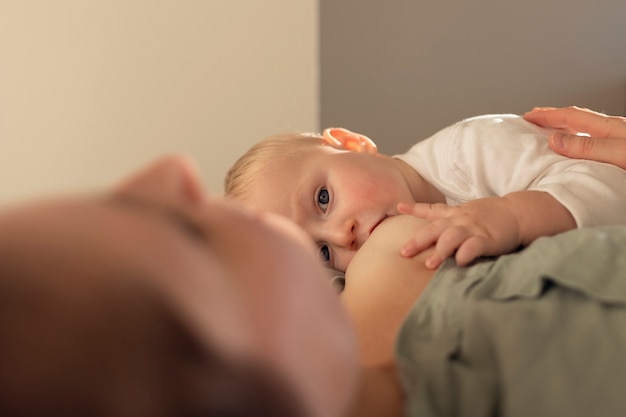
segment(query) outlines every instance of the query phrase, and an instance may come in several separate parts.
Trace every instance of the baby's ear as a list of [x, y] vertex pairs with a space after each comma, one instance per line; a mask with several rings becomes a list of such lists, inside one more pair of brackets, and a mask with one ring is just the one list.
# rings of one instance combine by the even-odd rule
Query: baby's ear
[[323, 138], [326, 143], [334, 148], [362, 153], [367, 153], [375, 156], [378, 153], [376, 144], [371, 139], [364, 135], [342, 128], [328, 128], [323, 131]]

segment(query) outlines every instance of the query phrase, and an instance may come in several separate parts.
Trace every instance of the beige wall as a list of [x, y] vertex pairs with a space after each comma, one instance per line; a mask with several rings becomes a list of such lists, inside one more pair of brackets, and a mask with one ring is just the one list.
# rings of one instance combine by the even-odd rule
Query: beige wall
[[418, 140], [457, 120], [482, 113], [523, 112], [537, 105], [561, 106], [575, 104], [614, 114], [626, 115], [626, 2], [622, 0], [528, 0], [521, 1], [477, 0], [416, 1], [412, 0], [320, 0], [321, 42], [321, 126], [340, 125], [362, 131], [377, 140], [380, 149], [389, 153], [401, 152]]
[[[199, 161], [208, 188], [221, 193], [223, 174], [239, 154], [263, 136], [286, 130], [317, 130], [320, 126], [341, 125], [364, 132], [376, 139], [383, 152], [396, 153], [451, 122], [476, 114], [494, 112], [522, 112], [535, 105], [581, 105], [616, 114], [626, 114], [626, 54], [624, 50], [626, 11], [622, 0], [528, 0], [515, 7], [495, 0], [434, 2], [362, 0], [248, 0], [233, 2], [214, 0], [27, 0], [0, 0], [0, 202], [42, 192], [104, 186], [156, 155], [173, 150], [191, 154]], [[318, 57], [318, 33], [322, 50]]]
[[123, 0], [107, 1], [85, 0], [0, 0], [0, 202], [44, 192], [104, 186], [153, 156], [172, 151], [192, 154], [200, 164], [208, 187], [221, 194], [223, 174], [237, 156], [261, 137], [283, 130], [309, 130], [318, 128], [317, 0], [262, 0], [226, 1], [214, 0]]

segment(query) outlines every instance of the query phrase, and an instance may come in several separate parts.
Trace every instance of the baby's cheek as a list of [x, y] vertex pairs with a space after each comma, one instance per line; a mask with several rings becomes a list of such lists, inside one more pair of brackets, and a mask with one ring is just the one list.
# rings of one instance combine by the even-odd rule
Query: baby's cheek
[[371, 181], [367, 181], [360, 184], [358, 188], [354, 190], [357, 195], [362, 199], [369, 200], [375, 200], [377, 196], [381, 194], [381, 193], [386, 194], [385, 192], [381, 190], [379, 185]]
[[358, 201], [367, 202], [378, 207], [382, 207], [397, 201], [398, 197], [398, 193], [387, 184], [378, 185], [376, 184], [369, 184], [360, 190], [358, 198]]

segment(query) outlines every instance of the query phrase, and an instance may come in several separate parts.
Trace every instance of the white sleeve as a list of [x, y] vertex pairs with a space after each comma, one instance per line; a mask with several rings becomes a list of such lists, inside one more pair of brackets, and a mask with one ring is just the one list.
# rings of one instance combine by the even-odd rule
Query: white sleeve
[[[578, 227], [593, 226], [620, 223], [626, 223], [626, 171], [615, 166], [596, 162], [579, 160], [571, 160], [567, 164], [557, 163], [552, 166], [554, 172], [548, 172], [534, 185], [530, 189], [548, 192], [570, 211], [576, 222]], [[560, 165], [565, 165], [561, 170]]]
[[[515, 191], [536, 190], [548, 192], [569, 210], [579, 227], [618, 223], [626, 223], [626, 171], [612, 165], [591, 161], [570, 159], [557, 154], [549, 149], [547, 140], [549, 131], [532, 124], [515, 115], [488, 115], [466, 120], [444, 129], [422, 143], [418, 143], [409, 153], [402, 156], [423, 176], [446, 195], [449, 203], [458, 204], [475, 199], [493, 196], [501, 196]], [[412, 159], [406, 158], [412, 153]]]

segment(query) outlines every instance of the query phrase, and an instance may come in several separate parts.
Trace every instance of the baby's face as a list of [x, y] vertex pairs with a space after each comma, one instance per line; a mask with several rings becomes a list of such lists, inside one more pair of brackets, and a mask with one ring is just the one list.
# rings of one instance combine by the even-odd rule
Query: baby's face
[[344, 271], [354, 255], [378, 224], [386, 218], [397, 214], [397, 203], [414, 200], [406, 179], [398, 168], [398, 161], [386, 156], [340, 150], [325, 146], [319, 146], [312, 151], [300, 153], [296, 156], [272, 161], [262, 172], [243, 202], [259, 210], [266, 210], [284, 215], [297, 223], [312, 237], [326, 266]]
[[317, 258], [314, 246], [303, 232], [288, 220], [269, 213], [255, 213], [219, 199], [206, 198], [193, 172], [179, 158], [162, 161], [135, 176], [112, 192], [92, 197], [66, 198], [31, 204], [0, 213], [0, 250], [5, 258], [37, 279], [55, 279], [69, 274], [87, 278], [95, 273], [110, 277], [131, 276], [149, 283], [169, 299], [197, 332], [200, 338], [226, 354], [254, 360], [265, 364], [287, 380], [316, 416], [336, 416], [345, 411], [356, 381], [357, 350], [352, 327]]

